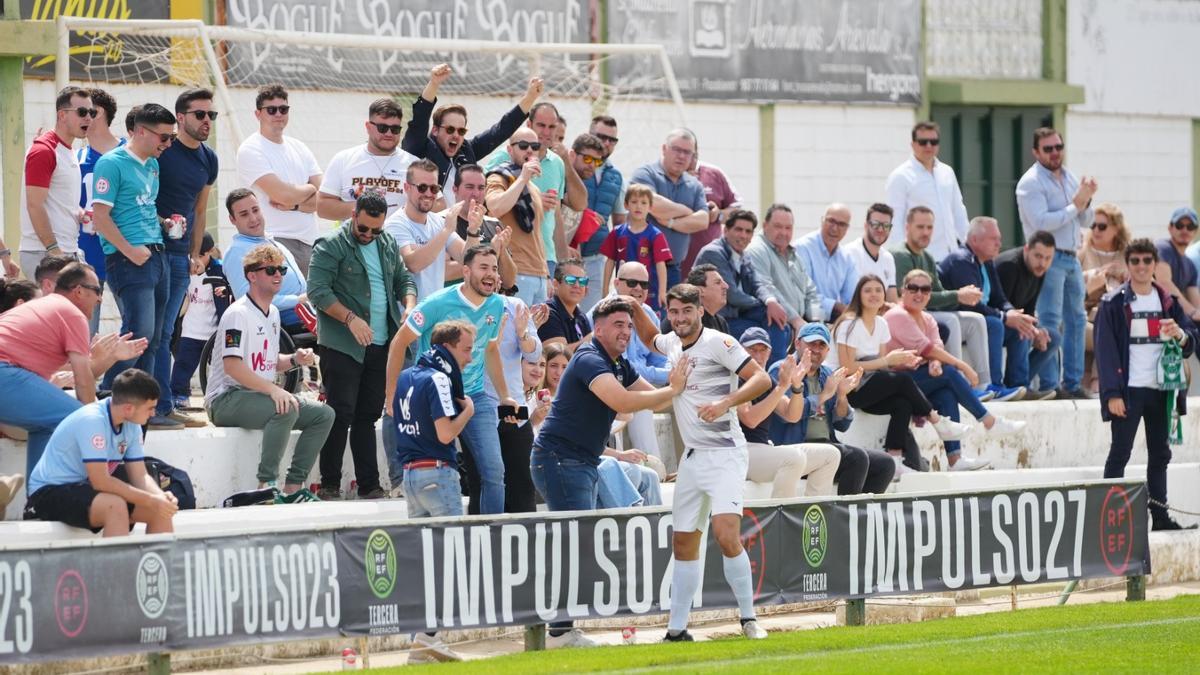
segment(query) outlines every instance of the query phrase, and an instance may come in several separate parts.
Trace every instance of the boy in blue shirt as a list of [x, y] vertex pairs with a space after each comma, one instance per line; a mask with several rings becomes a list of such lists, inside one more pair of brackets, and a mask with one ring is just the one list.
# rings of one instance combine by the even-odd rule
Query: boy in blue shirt
[[178, 511], [178, 503], [172, 494], [163, 492], [147, 472], [143, 461], [142, 428], [153, 413], [160, 393], [156, 380], [144, 371], [129, 368], [114, 379], [111, 397], [84, 406], [65, 418], [52, 435], [44, 453], [30, 476], [25, 519], [56, 521], [102, 533], [106, 537], [129, 535], [132, 522], [146, 522], [148, 534], [173, 532], [172, 516]]

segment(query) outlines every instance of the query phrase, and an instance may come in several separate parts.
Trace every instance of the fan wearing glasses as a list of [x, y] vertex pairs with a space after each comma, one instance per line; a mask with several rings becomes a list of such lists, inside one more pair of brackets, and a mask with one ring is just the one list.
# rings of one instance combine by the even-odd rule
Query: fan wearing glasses
[[368, 142], [337, 152], [326, 168], [318, 196], [317, 213], [320, 218], [341, 221], [352, 216], [357, 197], [367, 190], [375, 190], [383, 194], [389, 206], [388, 215], [393, 215], [405, 204], [404, 179], [406, 169], [417, 158], [399, 147], [403, 129], [403, 112], [400, 104], [390, 98], [380, 98], [369, 104], [367, 120], [364, 124]]
[[587, 276], [582, 259], [571, 258], [556, 266], [554, 273], [554, 296], [549, 300], [550, 315], [547, 321], [538, 330], [538, 336], [544, 345], [559, 343], [566, 344], [569, 353], [573, 353], [581, 342], [589, 338], [592, 332], [591, 322], [580, 306], [587, 293], [587, 289], [592, 280]]
[[82, 190], [80, 166], [71, 149], [74, 140], [84, 138], [97, 113], [86, 90], [70, 85], [60, 91], [56, 98], [56, 115], [54, 128], [37, 137], [26, 154], [23, 177], [24, 195], [20, 202], [21, 237], [18, 248], [21, 268], [27, 278], [32, 280], [38, 263], [46, 256], [54, 254], [77, 255], [79, 226], [83, 212], [79, 205]]
[[[911, 132], [912, 156], [891, 172], [885, 184], [886, 202], [896, 214], [907, 214], [914, 206], [927, 206], [934, 214], [935, 226], [928, 251], [938, 263], [968, 237], [968, 215], [953, 167], [939, 160], [940, 129], [936, 122], [922, 121], [914, 125]], [[905, 238], [903, 230], [892, 229], [887, 244], [892, 248], [903, 245]]]
[[1160, 262], [1156, 266], [1155, 280], [1179, 300], [1184, 311], [1193, 321], [1200, 320], [1200, 291], [1197, 287], [1198, 283], [1197, 267], [1187, 253], [1189, 247], [1195, 239], [1200, 219], [1191, 207], [1186, 206], [1176, 209], [1172, 214], [1168, 230], [1169, 237], [1160, 239], [1155, 242]]

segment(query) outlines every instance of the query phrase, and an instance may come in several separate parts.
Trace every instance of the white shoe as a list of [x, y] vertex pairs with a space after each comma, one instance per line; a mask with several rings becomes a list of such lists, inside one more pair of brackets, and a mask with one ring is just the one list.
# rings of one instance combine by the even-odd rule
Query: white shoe
[[461, 662], [464, 658], [455, 652], [438, 636], [430, 636], [423, 633], [418, 633], [413, 641], [414, 650], [409, 654], [408, 663]]
[[1013, 420], [1003, 417], [997, 416], [993, 425], [988, 431], [989, 434], [995, 436], [1002, 436], [1019, 433], [1027, 426], [1027, 422], [1018, 420]]
[[939, 416], [939, 420], [932, 425], [941, 440], [946, 441], [961, 440], [967, 433], [972, 428], [968, 425], [957, 422], [945, 416]]
[[393, 486], [389, 492], [389, 497], [393, 499], [397, 499], [404, 498], [403, 483]]
[[586, 648], [599, 646], [597, 642], [589, 638], [579, 628], [573, 628], [568, 632], [557, 637], [547, 634], [546, 641], [546, 647], [549, 649], [566, 648]]
[[960, 455], [958, 459], [954, 464], [950, 466], [950, 471], [972, 471], [991, 467], [990, 461], [982, 459], [967, 457]]
[[742, 631], [744, 636], [749, 639], [756, 640], [766, 639], [768, 635], [767, 631], [759, 625], [756, 620], [750, 620], [742, 623]]
[[900, 476], [914, 472], [914, 470], [903, 463], [902, 457], [894, 455], [890, 455], [894, 461], [896, 466], [893, 480], [898, 480]]
[[0, 519], [3, 518], [5, 509], [19, 493], [24, 484], [24, 476], [20, 474], [13, 474], [15, 475], [0, 476]]

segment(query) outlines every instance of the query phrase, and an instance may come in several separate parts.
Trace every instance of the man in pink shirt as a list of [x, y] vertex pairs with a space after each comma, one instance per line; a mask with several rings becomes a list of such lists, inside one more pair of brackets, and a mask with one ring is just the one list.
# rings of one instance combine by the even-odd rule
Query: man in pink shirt
[[[113, 334], [98, 338], [94, 346], [90, 343], [88, 321], [100, 301], [101, 291], [97, 277], [90, 266], [79, 262], [66, 265], [59, 274], [53, 294], [22, 304], [0, 315], [0, 423], [28, 430], [27, 473], [35, 466], [57, 424], [81, 405], [95, 401], [95, 373], [102, 373], [116, 361], [135, 357], [146, 348], [146, 340], [130, 341]], [[67, 364], [73, 376], [75, 399], [68, 395], [49, 379]]]
[[703, 186], [710, 219], [708, 229], [692, 233], [687, 254], [681, 265], [681, 273], [685, 279], [700, 251], [704, 246], [720, 237], [722, 233], [722, 225], [730, 212], [741, 207], [741, 197], [720, 168], [714, 165], [698, 161], [698, 147], [688, 171], [698, 179]]

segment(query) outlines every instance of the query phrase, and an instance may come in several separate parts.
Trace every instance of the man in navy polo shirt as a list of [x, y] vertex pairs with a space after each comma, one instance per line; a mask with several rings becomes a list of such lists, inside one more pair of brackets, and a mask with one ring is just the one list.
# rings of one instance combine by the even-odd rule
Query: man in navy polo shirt
[[[593, 311], [596, 324], [593, 338], [580, 346], [564, 371], [550, 411], [535, 440], [531, 457], [531, 471], [534, 484], [550, 511], [593, 510], [597, 500], [598, 465], [615, 415], [659, 408], [680, 394], [686, 385], [690, 367], [689, 359], [680, 359], [669, 375], [668, 386], [656, 389], [640, 376], [623, 356], [637, 324], [639, 335], [657, 332], [651, 319], [627, 296], [603, 299]], [[549, 647], [587, 647], [596, 644], [568, 623], [551, 624], [547, 643]]]
[[557, 265], [554, 271], [555, 293], [549, 302], [549, 318], [538, 330], [538, 336], [544, 344], [562, 343], [566, 345], [569, 353], [573, 352], [593, 330], [586, 312], [579, 305], [584, 299], [590, 281], [585, 269], [583, 261], [577, 258], [572, 258]]

